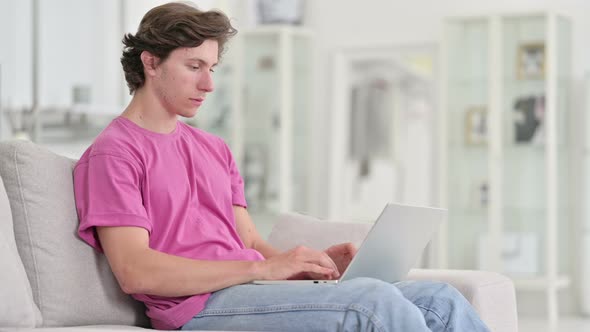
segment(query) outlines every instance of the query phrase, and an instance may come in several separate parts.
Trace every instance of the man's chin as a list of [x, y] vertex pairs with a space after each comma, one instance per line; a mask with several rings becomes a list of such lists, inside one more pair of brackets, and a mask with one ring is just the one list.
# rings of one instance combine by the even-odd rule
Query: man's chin
[[193, 108], [195, 109], [191, 109], [178, 114], [180, 116], [184, 118], [192, 118], [196, 116], [198, 112], [198, 108]]

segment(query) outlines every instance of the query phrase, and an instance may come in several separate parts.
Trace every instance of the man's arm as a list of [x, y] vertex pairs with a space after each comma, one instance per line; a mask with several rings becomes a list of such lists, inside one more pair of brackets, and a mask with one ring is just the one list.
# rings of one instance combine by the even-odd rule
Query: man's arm
[[280, 254], [280, 251], [274, 248], [260, 236], [247, 210], [243, 207], [234, 205], [233, 208], [236, 225], [238, 233], [242, 241], [247, 248], [254, 249], [262, 254], [267, 259], [279, 254]]
[[333, 262], [325, 254], [303, 247], [298, 247], [263, 261], [217, 261], [195, 260], [167, 254], [149, 248], [149, 235], [145, 229], [138, 227], [97, 227], [97, 231], [100, 242], [114, 274], [122, 290], [128, 294], [145, 294], [171, 297], [186, 296], [211, 292], [231, 286], [249, 282], [253, 280], [269, 280], [286, 279], [296, 274], [308, 272], [331, 276], [337, 273]]
[[193, 260], [160, 252], [149, 248], [149, 235], [145, 229], [137, 227], [96, 227], [102, 247], [112, 269], [123, 291], [129, 294], [146, 294], [166, 296], [181, 296], [211, 292], [220, 289], [236, 284], [245, 283], [258, 277], [261, 272], [256, 262], [220, 261], [213, 262]]

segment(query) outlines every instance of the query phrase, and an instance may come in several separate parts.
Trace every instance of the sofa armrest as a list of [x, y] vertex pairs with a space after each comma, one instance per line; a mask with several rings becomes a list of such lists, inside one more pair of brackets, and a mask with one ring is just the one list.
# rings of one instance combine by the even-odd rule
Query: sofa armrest
[[462, 293], [464, 297], [468, 300], [479, 314], [481, 318], [488, 326], [493, 331], [518, 332], [517, 308], [515, 290], [513, 281], [507, 277], [494, 272], [463, 270], [445, 270], [423, 269], [412, 269], [406, 279], [413, 280], [427, 280], [444, 282], [453, 286]]

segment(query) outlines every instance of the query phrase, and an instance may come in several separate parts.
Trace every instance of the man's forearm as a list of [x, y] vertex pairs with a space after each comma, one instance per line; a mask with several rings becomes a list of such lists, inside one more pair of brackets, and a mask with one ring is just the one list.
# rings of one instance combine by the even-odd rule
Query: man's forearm
[[259, 239], [254, 243], [253, 248], [254, 249], [259, 252], [267, 259], [281, 253], [282, 252], [273, 247], [267, 242], [261, 239]]
[[186, 296], [211, 292], [238, 284], [246, 283], [261, 278], [260, 262], [244, 261], [213, 261], [195, 260], [167, 254], [151, 249], [147, 249], [135, 257], [138, 259], [126, 269], [123, 276], [117, 276], [121, 286], [126, 293], [135, 294], [145, 294], [171, 297]]

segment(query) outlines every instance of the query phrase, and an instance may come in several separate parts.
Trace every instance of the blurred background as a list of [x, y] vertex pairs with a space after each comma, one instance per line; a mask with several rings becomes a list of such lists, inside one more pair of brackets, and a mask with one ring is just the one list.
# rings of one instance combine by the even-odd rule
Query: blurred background
[[[590, 331], [590, 242], [590, 117], [586, 115], [590, 107], [590, 2], [583, 0], [412, 1], [196, 0], [199, 9], [220, 9], [228, 14], [239, 32], [229, 45], [214, 76], [216, 88], [195, 118], [182, 120], [224, 138], [231, 147], [245, 181], [249, 210], [262, 234], [268, 234], [279, 211], [294, 211], [336, 221], [373, 221], [387, 202], [448, 207], [450, 215], [423, 257], [420, 265], [431, 268], [482, 269], [501, 272], [515, 279], [522, 331]], [[79, 158], [100, 131], [131, 101], [119, 63], [123, 33], [135, 32], [144, 12], [165, 1], [131, 0], [0, 0], [0, 140], [28, 139], [70, 158]]]

